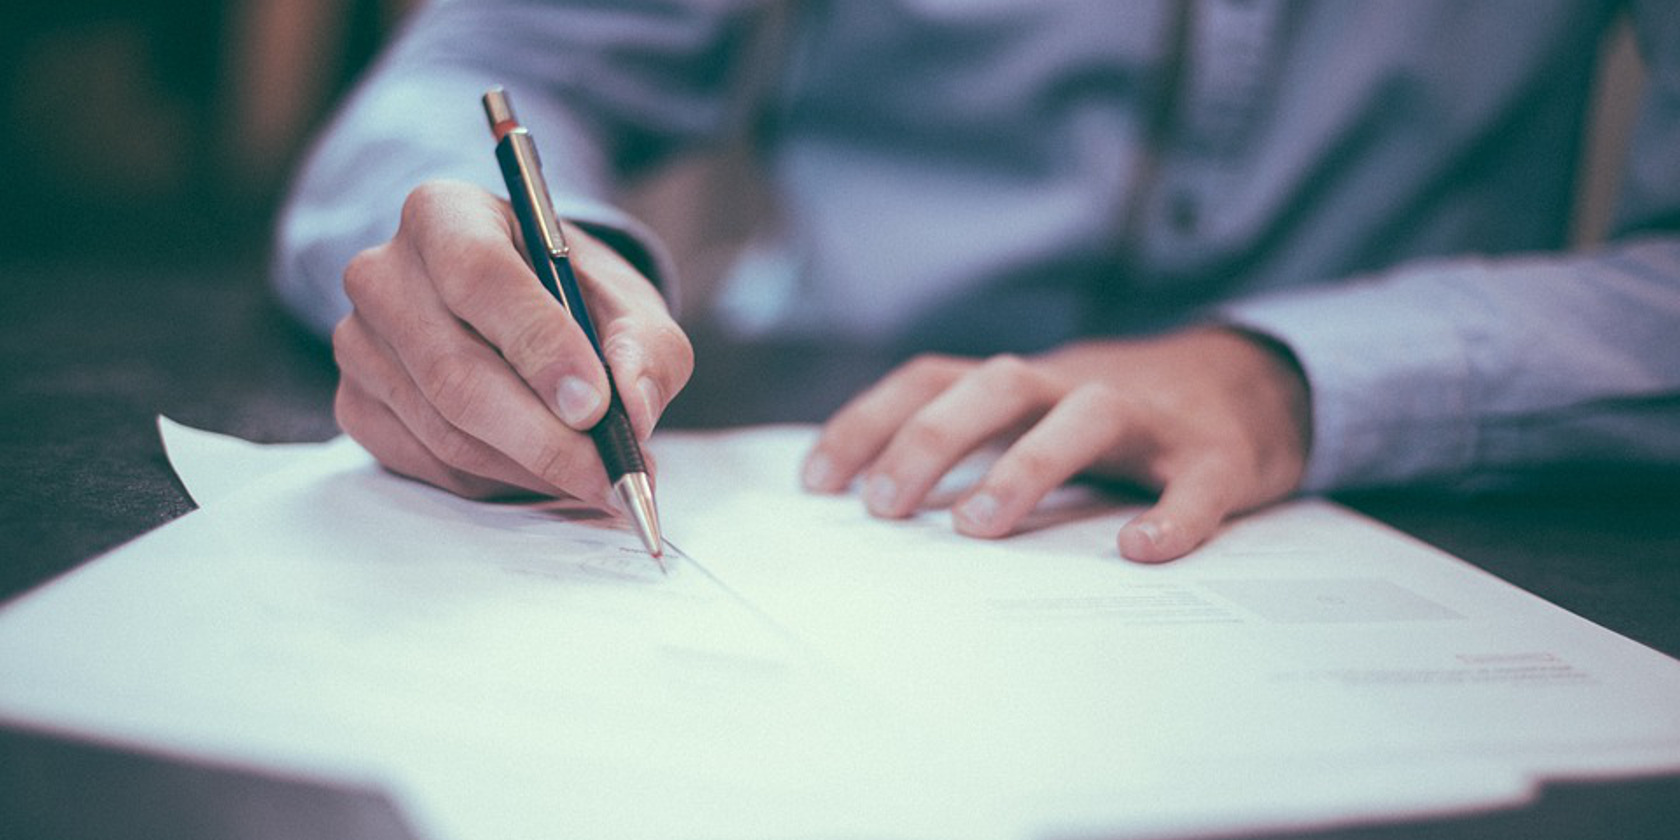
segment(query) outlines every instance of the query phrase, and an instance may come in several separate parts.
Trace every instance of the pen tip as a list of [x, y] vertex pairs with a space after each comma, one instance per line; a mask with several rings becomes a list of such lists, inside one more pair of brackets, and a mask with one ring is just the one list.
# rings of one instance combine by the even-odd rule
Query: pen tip
[[[620, 500], [628, 513], [648, 553], [659, 562], [663, 556], [663, 539], [648, 477], [643, 471], [624, 474], [617, 484]], [[665, 568], [661, 560], [661, 569]]]

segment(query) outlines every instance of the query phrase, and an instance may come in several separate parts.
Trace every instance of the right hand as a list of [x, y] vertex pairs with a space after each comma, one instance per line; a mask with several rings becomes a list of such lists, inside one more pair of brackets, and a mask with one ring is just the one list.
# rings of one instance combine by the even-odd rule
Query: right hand
[[[610, 498], [605, 470], [586, 431], [603, 417], [608, 401], [606, 375], [583, 331], [542, 286], [525, 260], [516, 220], [507, 202], [471, 184], [437, 181], [415, 188], [404, 205], [399, 229], [391, 241], [359, 253], [346, 268], [343, 284], [354, 310], [336, 326], [332, 344], [341, 374], [334, 408], [340, 426], [388, 468], [464, 496], [483, 498], [527, 492], [569, 496], [604, 506]], [[572, 226], [566, 226], [574, 267], [634, 430], [645, 441], [670, 400], [685, 386], [693, 367], [692, 347], [653, 285], [612, 249]]]

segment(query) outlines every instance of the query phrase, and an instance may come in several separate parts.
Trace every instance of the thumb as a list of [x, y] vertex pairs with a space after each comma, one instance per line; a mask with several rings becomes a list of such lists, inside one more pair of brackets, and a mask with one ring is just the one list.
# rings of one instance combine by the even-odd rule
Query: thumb
[[1205, 459], [1167, 481], [1156, 504], [1124, 525], [1116, 537], [1120, 554], [1130, 560], [1146, 563], [1160, 563], [1180, 558], [1206, 542], [1218, 529], [1236, 506], [1231, 488], [1238, 479], [1221, 459]]

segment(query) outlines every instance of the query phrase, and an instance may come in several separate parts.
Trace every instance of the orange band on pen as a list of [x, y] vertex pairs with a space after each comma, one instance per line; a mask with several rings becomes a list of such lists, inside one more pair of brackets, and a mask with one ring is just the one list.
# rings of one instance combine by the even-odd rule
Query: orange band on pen
[[495, 123], [492, 127], [492, 132], [496, 141], [499, 142], [508, 134], [522, 127], [516, 119], [507, 119]]

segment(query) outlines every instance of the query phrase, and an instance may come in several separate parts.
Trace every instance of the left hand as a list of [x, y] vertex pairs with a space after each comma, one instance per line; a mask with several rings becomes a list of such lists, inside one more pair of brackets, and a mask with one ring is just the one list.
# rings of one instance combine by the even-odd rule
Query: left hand
[[846, 405], [826, 424], [803, 469], [808, 489], [838, 493], [861, 475], [863, 501], [873, 515], [891, 518], [911, 516], [943, 475], [974, 450], [1000, 440], [1009, 446], [984, 477], [953, 505], [953, 519], [958, 532], [979, 537], [1005, 537], [1052, 490], [1077, 474], [1128, 480], [1159, 491], [1157, 503], [1122, 527], [1116, 539], [1121, 554], [1134, 561], [1158, 562], [1179, 558], [1207, 540], [1227, 517], [1280, 500], [1294, 491], [1303, 475], [1310, 437], [1310, 406], [1305, 378], [1287, 352], [1237, 330], [1204, 327], [1146, 340], [1102, 340], [1070, 345], [1038, 357], [997, 356], [983, 361], [930, 355], [910, 361]]

